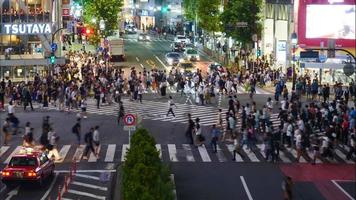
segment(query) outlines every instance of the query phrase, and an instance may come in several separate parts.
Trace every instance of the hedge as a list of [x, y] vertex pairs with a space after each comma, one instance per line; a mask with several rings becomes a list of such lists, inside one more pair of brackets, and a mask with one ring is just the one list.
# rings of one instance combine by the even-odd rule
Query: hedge
[[146, 129], [139, 128], [133, 135], [131, 141], [130, 148], [127, 153], [125, 161], [122, 168], [122, 195], [124, 200], [174, 200], [173, 189], [173, 185], [170, 178], [169, 168], [162, 163], [159, 157], [159, 152], [156, 150], [154, 138], [150, 135]]

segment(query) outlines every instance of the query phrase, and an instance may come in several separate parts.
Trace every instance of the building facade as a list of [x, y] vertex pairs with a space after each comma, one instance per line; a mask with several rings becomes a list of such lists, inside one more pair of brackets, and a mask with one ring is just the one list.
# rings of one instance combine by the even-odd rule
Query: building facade
[[33, 77], [37, 73], [41, 74], [46, 73], [49, 64], [46, 58], [51, 52], [52, 35], [61, 25], [61, 12], [59, 12], [62, 1], [58, 0], [48, 1], [50, 0], [0, 0], [0, 78], [10, 79], [14, 81], [19, 81], [24, 79]]

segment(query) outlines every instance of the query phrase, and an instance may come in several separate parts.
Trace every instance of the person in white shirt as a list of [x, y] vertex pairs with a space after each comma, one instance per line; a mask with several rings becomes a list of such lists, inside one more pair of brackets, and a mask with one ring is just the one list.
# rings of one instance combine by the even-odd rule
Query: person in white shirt
[[169, 108], [168, 113], [167, 111], [166, 117], [168, 117], [170, 113], [172, 114], [175, 119], [175, 115], [173, 111], [173, 107], [177, 107], [174, 102], [172, 98], [172, 96], [169, 96], [168, 104]]
[[57, 161], [62, 160], [61, 156], [60, 156], [58, 151], [57, 148], [57, 143], [58, 137], [56, 133], [57, 132], [54, 132], [53, 128], [50, 128], [48, 134], [48, 138], [49, 144], [47, 148], [48, 150], [48, 158], [50, 158], [55, 157], [53, 158]]
[[99, 157], [100, 141], [100, 135], [98, 130], [99, 128], [99, 126], [95, 126], [93, 134], [93, 140], [95, 153], [97, 157], [98, 159]]
[[11, 101], [10, 100], [8, 107], [8, 112], [9, 116], [13, 116], [15, 111], [14, 108], [13, 102]]
[[296, 159], [298, 163], [300, 159], [300, 158], [302, 155], [302, 137], [301, 130], [297, 129], [295, 132], [295, 144], [297, 153], [297, 157]]

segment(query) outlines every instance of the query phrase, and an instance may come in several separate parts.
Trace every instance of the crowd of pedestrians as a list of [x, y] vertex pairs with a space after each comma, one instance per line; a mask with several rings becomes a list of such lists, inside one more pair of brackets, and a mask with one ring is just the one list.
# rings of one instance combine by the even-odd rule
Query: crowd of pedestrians
[[[5, 145], [8, 141], [11, 124], [15, 130], [18, 125], [17, 119], [13, 114], [15, 106], [22, 106], [26, 112], [28, 106], [33, 110], [33, 101], [45, 108], [51, 105], [57, 107], [61, 111], [81, 110], [78, 121], [72, 131], [76, 136], [78, 145], [81, 141], [80, 119], [86, 117], [87, 100], [91, 98], [95, 99], [97, 109], [106, 104], [118, 103], [118, 124], [125, 113], [124, 105], [120, 98], [124, 95], [128, 96], [131, 101], [143, 102], [144, 94], [150, 92], [163, 96], [167, 96], [167, 89], [174, 90], [179, 94], [187, 97], [186, 103], [195, 103], [200, 105], [211, 104], [216, 101], [218, 96], [224, 95], [228, 97], [228, 112], [223, 114], [221, 109], [217, 111], [217, 121], [211, 132], [213, 148], [216, 153], [216, 143], [220, 141], [235, 143], [237, 154], [245, 145], [251, 150], [256, 142], [263, 141], [266, 160], [277, 161], [279, 149], [285, 144], [298, 150], [298, 160], [306, 149], [315, 151], [314, 156], [333, 157], [333, 151], [338, 144], [350, 146], [349, 159], [355, 150], [354, 142], [356, 110], [348, 105], [348, 101], [355, 98], [355, 83], [345, 87], [338, 83], [332, 88], [328, 85], [320, 85], [317, 80], [309, 77], [299, 77], [296, 82], [294, 91], [288, 91], [286, 84], [289, 78], [288, 74], [284, 74], [279, 70], [272, 70], [267, 65], [260, 61], [244, 70], [232, 72], [225, 68], [211, 68], [206, 75], [199, 69], [195, 72], [186, 71], [174, 66], [169, 72], [155, 69], [138, 71], [133, 67], [126, 75], [123, 70], [108, 66], [99, 54], [72, 52], [67, 55], [70, 62], [62, 66], [56, 66], [53, 72], [44, 76], [36, 75], [33, 80], [28, 80], [18, 83], [2, 80], [0, 84], [0, 109], [5, 110], [5, 103], [8, 103], [8, 117], [3, 124], [2, 130], [5, 135]], [[275, 84], [275, 90], [274, 101], [270, 97], [264, 106], [258, 108], [253, 97], [257, 87], [268, 84]], [[193, 121], [190, 115], [189, 120], [189, 129], [185, 132], [191, 144], [202, 145], [205, 140], [198, 118]], [[86, 151], [96, 152], [94, 146], [94, 128], [84, 137], [87, 144]], [[237, 99], [238, 91], [242, 89], [250, 93], [250, 102], [243, 104]], [[273, 112], [279, 108], [279, 118], [281, 122], [278, 127], [274, 126], [270, 119]], [[169, 98], [167, 117], [170, 113], [175, 117], [174, 110], [176, 106], [171, 95]], [[333, 88], [335, 97], [331, 98]], [[49, 142], [51, 138], [46, 137]], [[318, 135], [314, 133], [323, 133]]]

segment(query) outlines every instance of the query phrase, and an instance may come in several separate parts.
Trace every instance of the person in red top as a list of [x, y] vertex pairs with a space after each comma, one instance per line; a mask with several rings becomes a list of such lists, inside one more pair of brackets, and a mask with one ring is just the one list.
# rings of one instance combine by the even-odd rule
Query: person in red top
[[349, 121], [347, 116], [344, 116], [343, 121], [341, 125], [342, 128], [341, 141], [343, 145], [347, 145], [347, 143], [349, 135]]

